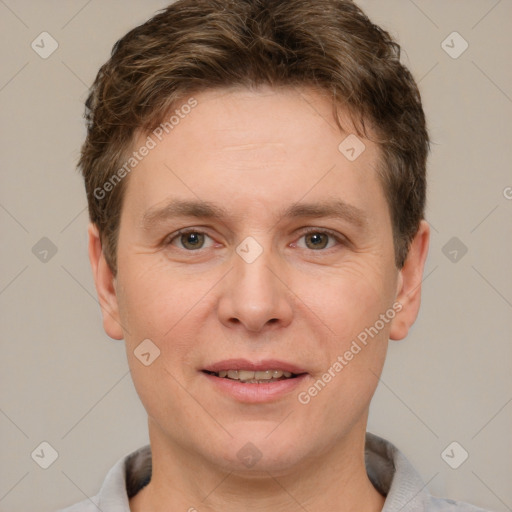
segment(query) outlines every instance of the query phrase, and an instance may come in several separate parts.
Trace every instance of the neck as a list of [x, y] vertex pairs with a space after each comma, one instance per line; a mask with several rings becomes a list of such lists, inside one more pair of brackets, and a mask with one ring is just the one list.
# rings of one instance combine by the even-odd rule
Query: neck
[[364, 458], [365, 423], [362, 428], [355, 428], [334, 447], [320, 456], [316, 455], [285, 471], [233, 472], [212, 464], [166, 440], [150, 426], [150, 437], [153, 456], [151, 482], [129, 501], [131, 512], [160, 512], [174, 510], [193, 512], [237, 512], [249, 508], [255, 512], [295, 512], [299, 510], [330, 510], [335, 509], [339, 512], [354, 512], [364, 510], [368, 512], [381, 512], [385, 499], [372, 485], [367, 475]]

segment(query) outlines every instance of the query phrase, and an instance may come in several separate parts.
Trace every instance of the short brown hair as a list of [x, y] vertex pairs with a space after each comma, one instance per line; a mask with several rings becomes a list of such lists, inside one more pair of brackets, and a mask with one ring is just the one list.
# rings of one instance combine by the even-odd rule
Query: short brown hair
[[[351, 115], [357, 134], [370, 137], [370, 132], [382, 150], [379, 173], [389, 207], [393, 228], [396, 266], [402, 268], [412, 240], [424, 215], [426, 188], [426, 161], [429, 149], [429, 139], [419, 91], [411, 73], [400, 62], [400, 47], [387, 32], [373, 24], [351, 0], [178, 0], [146, 22], [130, 31], [114, 45], [110, 59], [99, 70], [86, 103], [87, 135], [78, 165], [85, 179], [90, 219], [99, 229], [104, 255], [114, 274], [117, 270], [116, 251], [125, 180], [112, 184], [112, 178], [126, 159], [137, 133], [148, 133], [160, 124], [178, 101], [195, 93], [213, 88], [269, 86], [311, 86], [325, 92], [332, 98], [335, 121], [342, 128], [336, 112], [342, 103]], [[107, 195], [104, 186], [110, 180]]]

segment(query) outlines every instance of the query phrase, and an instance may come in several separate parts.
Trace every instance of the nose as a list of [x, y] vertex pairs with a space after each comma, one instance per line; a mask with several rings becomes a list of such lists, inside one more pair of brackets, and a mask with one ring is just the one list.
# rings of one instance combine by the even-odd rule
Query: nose
[[221, 322], [226, 326], [232, 328], [238, 328], [242, 327], [251, 332], [259, 332], [270, 329], [277, 329], [289, 325], [292, 319], [293, 311], [291, 302], [292, 294], [286, 284], [286, 278], [267, 250], [263, 252], [255, 261], [249, 263], [234, 253], [234, 268], [223, 281], [222, 293], [218, 303], [218, 315]]

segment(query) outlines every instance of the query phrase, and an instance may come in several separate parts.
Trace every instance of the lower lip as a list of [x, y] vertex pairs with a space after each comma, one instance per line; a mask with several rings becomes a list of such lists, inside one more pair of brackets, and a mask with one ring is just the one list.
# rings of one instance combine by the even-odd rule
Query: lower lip
[[251, 403], [261, 403], [274, 401], [294, 391], [306, 378], [308, 374], [302, 374], [294, 378], [273, 381], [266, 383], [244, 383], [239, 381], [226, 378], [222, 378], [203, 372], [202, 373], [213, 386], [223, 393], [229, 395], [240, 402]]

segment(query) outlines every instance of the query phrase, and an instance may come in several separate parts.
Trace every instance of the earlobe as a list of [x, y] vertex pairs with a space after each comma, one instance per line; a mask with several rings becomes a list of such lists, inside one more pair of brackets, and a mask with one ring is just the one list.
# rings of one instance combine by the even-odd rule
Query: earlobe
[[401, 304], [401, 309], [392, 321], [390, 333], [390, 338], [394, 340], [400, 340], [406, 337], [410, 328], [416, 319], [418, 314], [421, 301], [421, 287], [425, 263], [428, 252], [430, 233], [430, 227], [426, 221], [422, 220], [415, 236], [411, 243], [405, 263], [399, 273], [398, 280], [398, 290], [396, 298], [396, 302]]
[[89, 257], [91, 265], [97, 293], [103, 317], [103, 323], [104, 329], [109, 337], [120, 340], [124, 338], [123, 330], [121, 326], [117, 294], [115, 286], [115, 278], [103, 254], [101, 240], [97, 226], [91, 222], [88, 229], [89, 249]]

